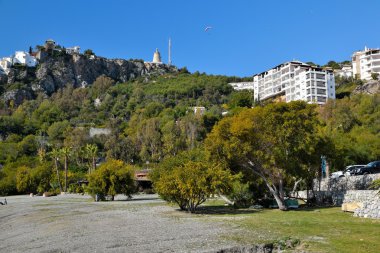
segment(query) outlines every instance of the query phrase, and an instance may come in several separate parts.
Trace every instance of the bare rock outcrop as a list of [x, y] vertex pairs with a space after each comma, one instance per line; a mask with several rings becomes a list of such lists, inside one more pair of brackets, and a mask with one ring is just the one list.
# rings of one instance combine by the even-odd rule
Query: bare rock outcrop
[[371, 80], [373, 81], [368, 81], [368, 82], [360, 86], [356, 87], [352, 93], [355, 94], [373, 94], [380, 93], [380, 81]]

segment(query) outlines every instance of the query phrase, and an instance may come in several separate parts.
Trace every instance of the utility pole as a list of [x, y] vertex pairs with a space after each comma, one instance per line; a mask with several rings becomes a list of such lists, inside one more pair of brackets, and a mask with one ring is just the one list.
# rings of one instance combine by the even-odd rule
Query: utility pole
[[168, 65], [171, 66], [171, 38], [169, 38], [168, 47]]

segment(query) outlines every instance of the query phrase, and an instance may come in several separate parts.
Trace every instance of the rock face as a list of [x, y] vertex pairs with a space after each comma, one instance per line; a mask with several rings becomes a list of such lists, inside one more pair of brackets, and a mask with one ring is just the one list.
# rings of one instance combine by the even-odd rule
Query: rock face
[[356, 87], [354, 91], [352, 92], [355, 94], [373, 94], [380, 93], [380, 81], [368, 81], [368, 82], [360, 86]]
[[25, 84], [34, 91], [42, 91], [49, 95], [68, 84], [78, 87], [85, 86], [93, 83], [97, 77], [104, 75], [109, 77], [118, 82], [125, 82], [132, 79], [140, 77], [146, 77], [173, 72], [178, 72], [176, 67], [163, 64], [146, 63], [138, 60], [129, 61], [121, 59], [108, 59], [101, 57], [82, 55], [70, 55], [53, 56], [47, 57], [38, 64], [36, 68], [12, 68], [8, 75], [0, 75], [0, 87], [9, 87], [15, 83], [21, 83]]

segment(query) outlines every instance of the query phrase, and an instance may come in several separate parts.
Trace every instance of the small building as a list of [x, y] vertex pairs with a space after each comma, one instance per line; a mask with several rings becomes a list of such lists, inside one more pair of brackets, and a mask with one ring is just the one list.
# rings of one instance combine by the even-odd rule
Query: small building
[[232, 86], [234, 90], [253, 90], [254, 88], [254, 82], [239, 82], [235, 83], [230, 83], [228, 84]]
[[344, 78], [349, 78], [353, 77], [353, 70], [351, 65], [344, 65], [342, 68], [342, 69], [335, 70], [334, 72], [335, 76], [338, 76]]
[[153, 59], [152, 63], [161, 64], [162, 64], [161, 56], [160, 53], [156, 47], [156, 51], [154, 52]]
[[71, 54], [79, 54], [80, 52], [80, 47], [78, 46], [73, 46], [75, 47], [67, 48], [66, 49], [66, 53]]
[[35, 57], [30, 55], [30, 54], [24, 51], [16, 51], [14, 57], [13, 56], [13, 61], [12, 63], [13, 65], [18, 64], [24, 65], [30, 67], [34, 67], [37, 65], [37, 61]]
[[193, 109], [195, 115], [198, 115], [203, 116], [206, 111], [206, 108], [204, 107], [195, 107], [191, 108]]
[[47, 51], [50, 50], [54, 50], [56, 46], [56, 42], [54, 40], [50, 39], [49, 39], [45, 41], [45, 43], [44, 47]]
[[10, 57], [5, 57], [1, 59], [0, 60], [0, 72], [2, 72], [6, 74], [8, 74], [12, 65], [12, 63], [13, 59]]

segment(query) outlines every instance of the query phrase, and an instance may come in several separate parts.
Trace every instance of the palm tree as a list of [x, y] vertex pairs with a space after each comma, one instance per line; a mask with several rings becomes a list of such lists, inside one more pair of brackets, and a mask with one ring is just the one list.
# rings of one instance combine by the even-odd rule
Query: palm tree
[[62, 192], [62, 185], [60, 180], [58, 164], [58, 160], [60, 156], [61, 155], [60, 150], [56, 149], [53, 149], [50, 153], [51, 157], [54, 159], [56, 172], [57, 176], [58, 183], [60, 188], [60, 192]]
[[90, 167], [89, 172], [90, 173], [96, 169], [96, 159], [98, 151], [98, 149], [97, 145], [93, 144], [87, 144], [85, 150], [86, 148], [87, 157], [91, 158], [92, 160], [92, 167]]
[[69, 147], [64, 147], [60, 149], [60, 153], [62, 157], [63, 155], [64, 161], [65, 177], [65, 192], [67, 192], [67, 182], [68, 166], [68, 159], [71, 154], [71, 148]]

